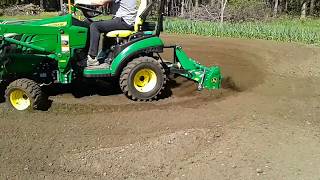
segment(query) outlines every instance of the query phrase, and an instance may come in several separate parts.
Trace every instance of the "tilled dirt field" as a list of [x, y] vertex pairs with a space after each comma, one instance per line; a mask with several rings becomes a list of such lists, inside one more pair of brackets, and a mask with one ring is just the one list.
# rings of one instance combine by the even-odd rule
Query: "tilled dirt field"
[[231, 79], [224, 89], [210, 92], [206, 91], [196, 92], [196, 84], [179, 78], [176, 83], [170, 84], [173, 88], [171, 96], [158, 102], [146, 103], [132, 102], [120, 94], [105, 92], [90, 96], [74, 96], [68, 93], [51, 97], [53, 101], [52, 107], [47, 112], [17, 113], [7, 111], [4, 104], [0, 105], [2, 109], [0, 113], [0, 179], [172, 179], [176, 180], [193, 179], [313, 179], [320, 179], [320, 75], [320, 49], [303, 45], [254, 40], [219, 39], [191, 36], [164, 35], [167, 44], [179, 43], [191, 57], [206, 65], [218, 64], [222, 67], [224, 76]]

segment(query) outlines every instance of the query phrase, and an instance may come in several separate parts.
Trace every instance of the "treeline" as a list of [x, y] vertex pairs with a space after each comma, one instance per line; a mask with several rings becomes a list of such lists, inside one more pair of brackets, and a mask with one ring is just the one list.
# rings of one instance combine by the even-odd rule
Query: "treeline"
[[59, 11], [61, 9], [61, 5], [62, 3], [66, 3], [68, 1], [60, 0], [0, 0], [0, 6], [3, 8], [10, 6], [24, 4], [28, 4], [32, 3], [33, 4], [41, 6], [39, 7], [47, 11]]
[[[311, 17], [320, 17], [320, 0], [166, 0], [166, 13], [168, 16], [179, 17], [183, 17], [191, 19], [197, 19], [226, 21], [238, 21], [259, 20], [269, 18], [275, 18], [283, 15], [294, 16], [298, 16], [302, 18]], [[67, 0], [0, 0], [0, 6], [2, 7], [15, 5], [32, 3], [38, 5], [47, 11], [59, 11], [62, 3], [67, 3]]]
[[222, 21], [226, 20], [231, 21], [241, 21], [260, 20], [272, 18], [277, 18], [281, 16], [290, 16], [303, 18], [310, 17], [320, 17], [320, 0], [167, 0], [167, 14], [174, 16], [180, 16], [192, 19], [217, 20]]

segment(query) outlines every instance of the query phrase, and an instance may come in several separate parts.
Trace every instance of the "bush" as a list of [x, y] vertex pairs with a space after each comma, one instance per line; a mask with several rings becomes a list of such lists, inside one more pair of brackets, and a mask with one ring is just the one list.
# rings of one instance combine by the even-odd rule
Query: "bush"
[[38, 15], [42, 12], [45, 11], [38, 6], [38, 5], [31, 4], [27, 4], [25, 5], [15, 5], [5, 8], [2, 9], [2, 14], [6, 16], [24, 15]]
[[[271, 14], [271, 8], [267, 7], [266, 3], [262, 1], [258, 0], [230, 0], [226, 7], [224, 14], [224, 21], [239, 22], [248, 21], [263, 20], [268, 18]], [[221, 7], [220, 0], [213, 0], [210, 5], [200, 5], [199, 7], [195, 7], [191, 10], [184, 14], [183, 18], [194, 20], [218, 21], [220, 20]]]
[[220, 11], [219, 6], [213, 5], [201, 5], [198, 7], [194, 7], [191, 11], [184, 13], [186, 14], [182, 17], [184, 18], [192, 20], [199, 20], [214, 21], [218, 21], [220, 18]]
[[267, 6], [264, 2], [255, 0], [234, 0], [232, 1], [231, 1], [228, 7], [227, 6], [230, 15], [229, 20], [229, 21], [236, 22], [250, 21], [261, 20], [267, 19], [271, 14], [271, 8], [267, 7]]

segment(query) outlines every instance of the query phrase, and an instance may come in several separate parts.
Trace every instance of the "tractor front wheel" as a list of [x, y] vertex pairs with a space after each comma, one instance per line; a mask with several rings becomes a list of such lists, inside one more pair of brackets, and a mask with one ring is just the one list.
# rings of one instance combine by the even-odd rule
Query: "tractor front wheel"
[[141, 57], [132, 60], [123, 70], [120, 77], [120, 86], [122, 90], [126, 96], [133, 100], [144, 101], [150, 101], [158, 99], [163, 92], [165, 88], [166, 80], [166, 76], [165, 71], [162, 65], [161, 66], [161, 61], [155, 59], [151, 57]]
[[40, 86], [35, 82], [29, 79], [19, 79], [10, 83], [5, 92], [6, 101], [8, 105], [16, 110], [20, 111], [31, 110], [36, 110], [36, 109], [40, 110], [44, 109], [48, 101], [47, 97], [42, 91]]

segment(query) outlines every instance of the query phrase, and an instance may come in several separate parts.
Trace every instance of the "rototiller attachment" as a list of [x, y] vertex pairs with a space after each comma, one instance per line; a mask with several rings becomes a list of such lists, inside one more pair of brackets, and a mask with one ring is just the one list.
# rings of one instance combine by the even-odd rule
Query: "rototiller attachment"
[[202, 65], [194, 60], [188, 57], [186, 53], [184, 52], [180, 46], [169, 46], [165, 48], [173, 48], [174, 50], [174, 57], [173, 64], [169, 65], [171, 73], [180, 75], [187, 78], [197, 82], [198, 84], [198, 90], [207, 89], [211, 90], [214, 89], [219, 89], [221, 85], [221, 78], [222, 80], [220, 69], [218, 66], [207, 67]]

